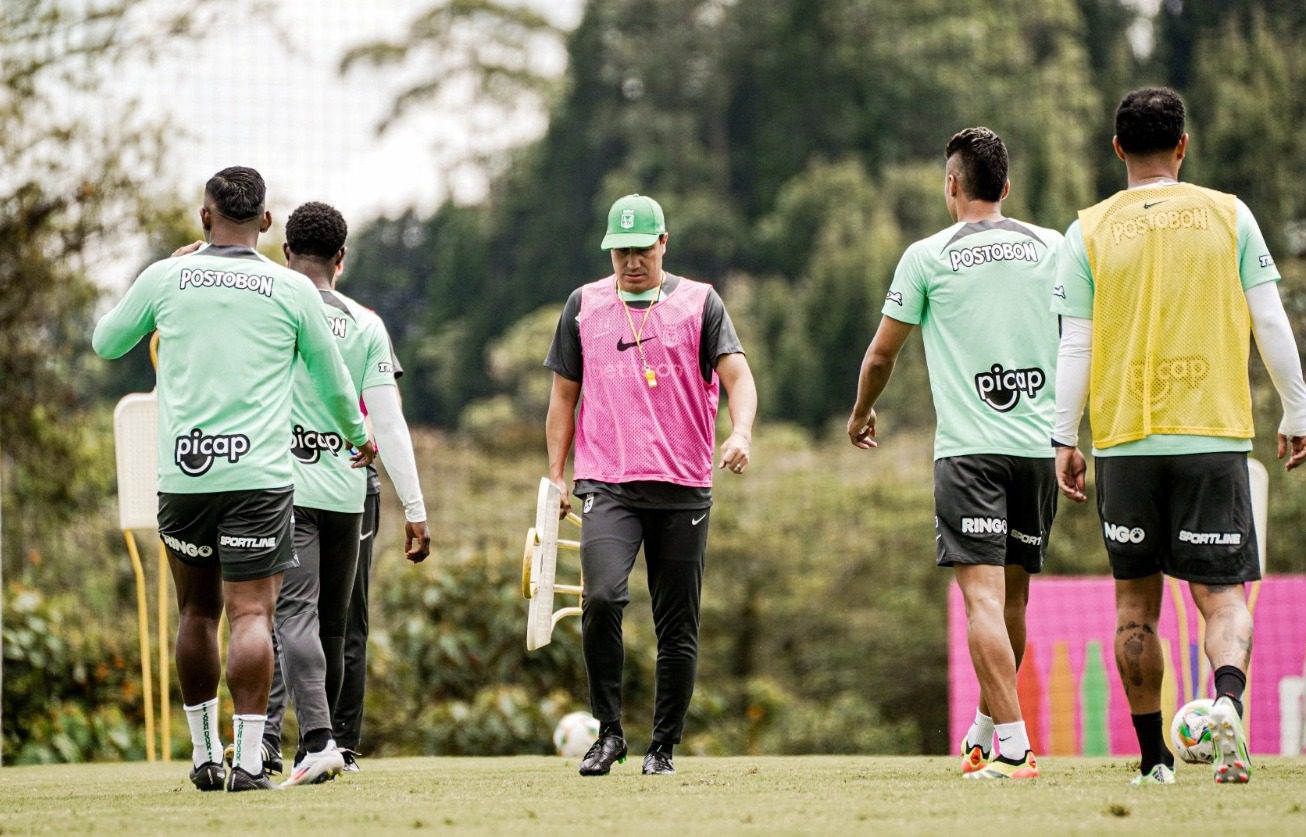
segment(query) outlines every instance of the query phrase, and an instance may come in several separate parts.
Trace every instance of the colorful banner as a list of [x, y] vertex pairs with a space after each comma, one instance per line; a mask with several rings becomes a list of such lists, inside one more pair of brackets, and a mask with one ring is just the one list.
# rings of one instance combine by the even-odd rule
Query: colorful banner
[[[1114, 581], [1108, 577], [1033, 578], [1027, 615], [1028, 643], [1016, 686], [1034, 751], [1042, 755], [1136, 755], [1138, 750], [1125, 695], [1114, 660]], [[1247, 588], [1255, 626], [1252, 662], [1245, 704], [1252, 753], [1280, 754], [1285, 736], [1293, 744], [1301, 723], [1302, 709], [1298, 688], [1306, 662], [1306, 619], [1302, 618], [1302, 602], [1306, 600], [1306, 576], [1274, 576]], [[1202, 649], [1205, 627], [1185, 584], [1167, 578], [1159, 630], [1167, 666], [1161, 692], [1166, 730], [1176, 709], [1192, 698], [1212, 696], [1211, 670]], [[955, 582], [949, 591], [949, 683], [951, 740], [959, 743], [973, 717], [978, 700], [978, 686], [969, 657], [964, 602]]]

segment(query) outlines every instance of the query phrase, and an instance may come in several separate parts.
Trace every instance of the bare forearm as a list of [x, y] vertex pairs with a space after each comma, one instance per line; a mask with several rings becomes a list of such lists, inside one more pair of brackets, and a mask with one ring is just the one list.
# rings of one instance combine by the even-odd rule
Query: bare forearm
[[857, 395], [854, 407], [854, 414], [863, 415], [869, 413], [887, 385], [896, 364], [896, 358], [883, 355], [877, 351], [873, 343], [867, 351], [862, 364], [859, 376]]
[[575, 417], [572, 406], [551, 402], [546, 416], [546, 441], [548, 456], [548, 478], [559, 485], [564, 485], [566, 462], [571, 450], [575, 429]]
[[751, 439], [752, 432], [757, 409], [758, 397], [755, 382], [750, 372], [737, 376], [727, 387], [728, 409], [732, 425], [732, 433], [740, 434]]

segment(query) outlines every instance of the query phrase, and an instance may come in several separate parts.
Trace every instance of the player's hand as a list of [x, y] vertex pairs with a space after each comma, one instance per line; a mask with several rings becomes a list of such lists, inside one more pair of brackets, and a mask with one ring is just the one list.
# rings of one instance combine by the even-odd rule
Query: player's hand
[[406, 522], [405, 527], [405, 558], [414, 564], [419, 563], [429, 556], [431, 538], [426, 520], [418, 522]]
[[378, 449], [374, 441], [369, 439], [356, 449], [355, 453], [351, 455], [350, 459], [352, 468], [362, 468], [370, 465], [378, 454]]
[[1086, 463], [1084, 457], [1077, 447], [1056, 447], [1056, 474], [1059, 491], [1067, 498], [1077, 503], [1086, 502], [1085, 485]]
[[552, 482], [560, 490], [559, 520], [565, 519], [572, 510], [569, 491], [564, 481], [555, 478]]
[[1291, 471], [1306, 461], [1306, 436], [1289, 436], [1282, 433], [1278, 434], [1277, 459], [1283, 459], [1286, 454], [1290, 454], [1285, 466], [1285, 470]]
[[170, 256], [174, 258], [191, 254], [203, 247], [206, 242], [202, 240], [196, 240], [196, 241], [178, 248]]
[[870, 449], [878, 447], [878, 442], [874, 439], [876, 428], [876, 414], [873, 408], [865, 415], [859, 415], [855, 410], [849, 419], [847, 429], [851, 443], [856, 447], [862, 449]]
[[719, 468], [729, 470], [737, 474], [742, 474], [749, 464], [750, 439], [742, 433], [734, 432], [722, 446]]

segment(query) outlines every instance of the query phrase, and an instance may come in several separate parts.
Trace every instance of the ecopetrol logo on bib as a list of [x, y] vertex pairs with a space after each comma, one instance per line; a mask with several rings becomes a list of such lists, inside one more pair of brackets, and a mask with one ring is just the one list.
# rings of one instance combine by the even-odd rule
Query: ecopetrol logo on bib
[[174, 461], [177, 466], [184, 474], [194, 477], [201, 476], [209, 471], [216, 459], [221, 458], [227, 459], [231, 464], [235, 464], [250, 450], [251, 444], [249, 438], [242, 434], [217, 435], [211, 436], [205, 435], [201, 428], [195, 428], [189, 434], [175, 438]]
[[322, 432], [306, 429], [299, 425], [295, 425], [292, 432], [292, 444], [291, 451], [297, 460], [305, 464], [314, 464], [320, 460], [322, 451], [326, 451], [335, 457], [345, 446], [343, 437], [333, 432]]
[[1145, 530], [1140, 527], [1128, 527], [1104, 521], [1104, 535], [1107, 540], [1122, 544], [1138, 544], [1144, 542], [1146, 535]]
[[993, 364], [989, 371], [976, 374], [974, 380], [979, 399], [999, 413], [1009, 412], [1016, 407], [1022, 394], [1032, 398], [1046, 385], [1046, 376], [1041, 368], [1033, 367], [1007, 370], [1000, 364]]

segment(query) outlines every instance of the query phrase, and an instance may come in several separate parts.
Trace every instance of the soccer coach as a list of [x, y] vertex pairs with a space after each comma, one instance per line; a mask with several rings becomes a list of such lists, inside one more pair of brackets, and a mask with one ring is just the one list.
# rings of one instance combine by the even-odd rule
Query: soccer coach
[[642, 768], [643, 774], [674, 774], [673, 747], [681, 738], [696, 671], [701, 586], [711, 502], [714, 437], [720, 385], [726, 390], [733, 431], [721, 449], [719, 466], [738, 474], [746, 470], [757, 399], [756, 388], [741, 345], [721, 299], [710, 285], [663, 272], [668, 236], [662, 208], [650, 197], [634, 194], [613, 203], [601, 247], [610, 252], [613, 274], [575, 289], [565, 304], [545, 365], [555, 372], [546, 422], [550, 479], [562, 489], [561, 515], [571, 510], [563, 472], [575, 439], [574, 494], [584, 500], [580, 553], [584, 580], [582, 632], [593, 714], [601, 722], [600, 736], [580, 764], [581, 775], [604, 775], [628, 753], [621, 722], [623, 661], [622, 613], [629, 600], [628, 582], [639, 548], [644, 546], [658, 652], [653, 732]]

